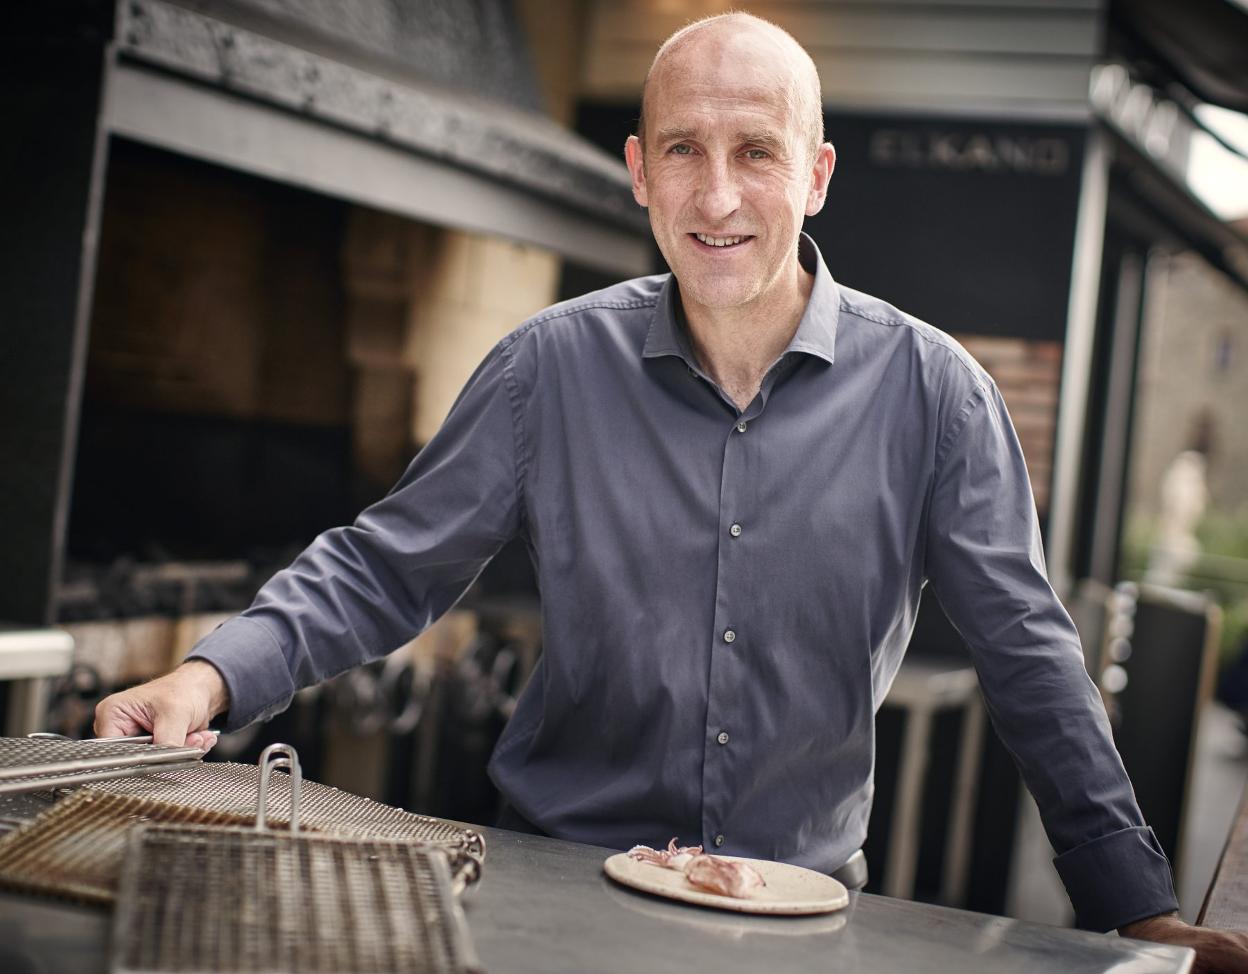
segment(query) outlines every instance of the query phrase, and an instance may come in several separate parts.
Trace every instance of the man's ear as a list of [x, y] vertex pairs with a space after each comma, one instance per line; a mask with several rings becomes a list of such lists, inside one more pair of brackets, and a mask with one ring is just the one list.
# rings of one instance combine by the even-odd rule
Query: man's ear
[[811, 174], [811, 183], [805, 212], [805, 216], [813, 216], [821, 210], [825, 201], [829, 183], [835, 167], [836, 157], [835, 150], [831, 143], [824, 142], [816, 151]]
[[624, 152], [626, 165], [630, 171], [633, 195], [637, 203], [643, 207], [648, 206], [643, 149], [638, 136], [632, 135], [627, 138]]

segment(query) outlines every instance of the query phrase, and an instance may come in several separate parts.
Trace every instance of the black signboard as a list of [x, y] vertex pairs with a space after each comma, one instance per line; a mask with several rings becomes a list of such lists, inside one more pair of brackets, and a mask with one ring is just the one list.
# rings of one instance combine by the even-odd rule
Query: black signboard
[[807, 229], [818, 242], [834, 276], [845, 284], [871, 293], [949, 332], [1061, 341], [1065, 333], [1080, 173], [1086, 129], [1078, 126], [840, 114], [826, 116], [828, 138], [837, 148], [838, 162], [823, 212], [807, 221]]

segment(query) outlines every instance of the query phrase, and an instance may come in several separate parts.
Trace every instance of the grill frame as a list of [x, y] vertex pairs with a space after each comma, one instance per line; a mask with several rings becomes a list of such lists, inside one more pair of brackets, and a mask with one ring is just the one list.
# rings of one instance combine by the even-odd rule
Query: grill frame
[[[477, 830], [391, 806], [304, 778], [300, 784], [299, 819], [303, 826], [326, 834], [412, 840], [441, 847], [448, 855], [455, 892], [460, 893], [478, 882], [486, 856], [485, 838]], [[142, 777], [88, 785], [86, 790], [144, 797], [222, 813], [254, 815], [261, 770], [255, 765], [227, 762], [206, 762], [194, 767], [159, 771]], [[289, 823], [291, 803], [291, 780], [289, 774], [273, 774], [268, 793], [268, 817], [274, 821]]]
[[0, 737], [0, 795], [49, 790], [71, 785], [143, 775], [153, 768], [190, 768], [201, 763], [203, 752], [197, 748], [154, 744], [122, 740], [73, 740], [49, 738]]

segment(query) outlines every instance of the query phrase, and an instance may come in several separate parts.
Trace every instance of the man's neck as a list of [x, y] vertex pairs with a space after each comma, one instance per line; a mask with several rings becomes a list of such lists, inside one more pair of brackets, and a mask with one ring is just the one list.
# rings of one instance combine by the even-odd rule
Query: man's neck
[[792, 340], [807, 305], [815, 277], [799, 266], [794, 286], [785, 289], [783, 294], [739, 308], [717, 309], [685, 304], [683, 311], [694, 355], [703, 369], [743, 412], [757, 394], [766, 373]]

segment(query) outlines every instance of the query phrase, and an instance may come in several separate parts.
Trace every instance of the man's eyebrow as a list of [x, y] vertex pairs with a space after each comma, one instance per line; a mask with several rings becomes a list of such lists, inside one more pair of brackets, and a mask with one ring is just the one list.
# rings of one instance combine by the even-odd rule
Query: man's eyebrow
[[734, 136], [739, 143], [752, 145], [778, 152], [785, 150], [786, 144], [782, 138], [772, 133], [765, 131], [740, 131]]
[[695, 138], [696, 134], [692, 128], [684, 127], [661, 128], [657, 133], [656, 141], [660, 143], [664, 143], [672, 141], [680, 141]]
[[[787, 142], [775, 133], [765, 130], [739, 130], [733, 137], [737, 144], [750, 144], [780, 154], [787, 149]], [[660, 129], [656, 134], [655, 143], [663, 145], [698, 138], [698, 132], [694, 128], [681, 126]]]

